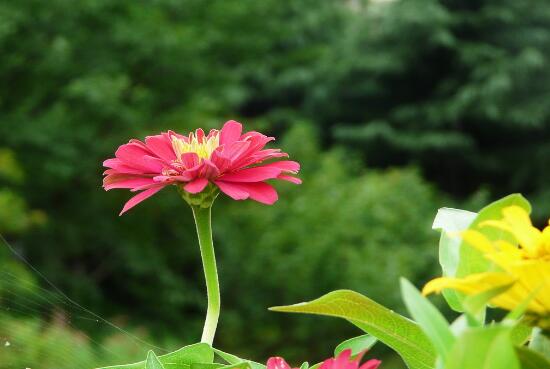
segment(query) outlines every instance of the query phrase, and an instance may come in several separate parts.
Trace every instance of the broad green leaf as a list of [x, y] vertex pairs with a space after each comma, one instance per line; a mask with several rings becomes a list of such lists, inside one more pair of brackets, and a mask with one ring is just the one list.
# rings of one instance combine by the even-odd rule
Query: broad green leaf
[[238, 357], [232, 354], [228, 353], [225, 352], [215, 348], [213, 348], [214, 353], [219, 356], [228, 363], [231, 364], [237, 364], [245, 360]]
[[245, 362], [249, 363], [252, 369], [265, 369], [266, 367], [265, 365], [249, 360], [240, 358], [240, 357], [234, 355], [220, 350], [213, 347], [213, 351], [220, 357], [228, 363], [231, 364], [238, 364], [244, 362]]
[[300, 367], [300, 369], [309, 369], [309, 364], [308, 362], [304, 362]]
[[149, 351], [147, 357], [145, 367], [145, 369], [164, 369], [164, 367], [157, 357], [153, 351]]
[[[467, 229], [478, 214], [464, 210], [448, 208], [439, 209], [431, 229], [441, 230], [441, 234], [439, 244], [439, 261], [442, 268], [442, 272], [443, 276], [448, 276], [452, 277], [456, 275], [459, 261], [459, 253], [461, 241], [459, 237], [452, 236], [452, 234]], [[461, 294], [453, 290], [444, 290], [443, 295], [451, 308], [456, 311], [463, 311], [461, 303]]]
[[[178, 350], [158, 357], [159, 360], [166, 369], [173, 369], [190, 368], [190, 365], [194, 363], [212, 363], [214, 358], [214, 351], [207, 343], [198, 343], [192, 345], [186, 346]], [[112, 366], [100, 368], [101, 369], [145, 369], [146, 360], [136, 363]]]
[[227, 369], [251, 369], [251, 367], [250, 362], [246, 361], [242, 361], [244, 362], [240, 362], [240, 363], [223, 366], [220, 368]]
[[516, 347], [516, 353], [518, 357], [521, 364], [521, 369], [550, 369], [550, 362], [544, 356], [537, 352], [529, 349], [525, 347]]
[[485, 327], [471, 328], [464, 332], [457, 340], [446, 362], [445, 369], [520, 369], [520, 364], [510, 337], [511, 331], [511, 327], [501, 326]]
[[339, 355], [343, 351], [348, 349], [352, 349], [352, 355], [356, 355], [362, 352], [371, 348], [377, 341], [376, 337], [375, 337], [368, 334], [356, 337], [355, 337], [342, 342], [335, 348], [334, 353], [335, 357]]
[[[492, 203], [481, 210], [468, 228], [478, 230], [491, 240], [506, 240], [513, 244], [517, 241], [507, 232], [491, 227], [477, 227], [484, 221], [502, 218], [502, 209], [513, 205], [523, 207], [527, 212], [531, 213], [531, 207], [528, 201], [520, 194], [512, 194]], [[480, 251], [462, 242], [460, 243], [460, 255], [458, 267], [456, 273], [456, 277], [463, 277], [468, 275], [487, 271], [490, 266], [489, 262]]]
[[360, 294], [349, 290], [337, 290], [312, 301], [288, 306], [274, 307], [269, 310], [282, 312], [305, 313], [338, 317], [346, 319], [360, 328], [378, 339], [399, 353], [410, 369], [433, 369], [435, 365], [436, 355], [433, 347], [428, 338], [416, 323], [390, 310]]
[[226, 366], [226, 365], [218, 363], [193, 363], [188, 367], [191, 369], [218, 369]]
[[403, 298], [408, 310], [416, 322], [420, 325], [424, 332], [432, 342], [433, 346], [441, 357], [445, 360], [455, 341], [455, 338], [450, 328], [448, 323], [439, 310], [432, 305], [430, 301], [425, 298], [421, 294], [408, 280], [401, 278], [401, 289]]

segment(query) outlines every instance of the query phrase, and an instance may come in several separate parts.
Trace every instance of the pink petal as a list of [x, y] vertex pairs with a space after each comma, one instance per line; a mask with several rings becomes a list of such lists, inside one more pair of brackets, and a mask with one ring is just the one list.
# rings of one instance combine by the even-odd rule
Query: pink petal
[[320, 369], [335, 369], [333, 364], [334, 364], [335, 359], [334, 358], [330, 358], [324, 361], [323, 361], [319, 368]]
[[227, 171], [230, 166], [231, 162], [231, 160], [225, 156], [220, 148], [224, 148], [222, 147], [217, 148], [212, 154], [210, 159], [215, 166], [219, 169], [220, 173], [223, 173]]
[[[103, 165], [108, 168], [110, 168], [115, 171], [119, 173], [130, 174], [145, 174], [145, 171], [142, 169], [129, 166], [123, 163], [120, 159], [114, 158], [110, 159], [108, 159], [104, 161]], [[107, 170], [105, 174], [112, 174], [113, 172], [114, 171], [110, 171], [107, 173]]]
[[280, 357], [272, 357], [268, 359], [267, 364], [267, 369], [291, 369], [290, 365], [282, 358]]
[[270, 185], [266, 183], [260, 182], [258, 183], [242, 183], [241, 185], [245, 187], [247, 192], [250, 194], [250, 198], [254, 200], [264, 204], [271, 205], [278, 200], [278, 195], [275, 189]]
[[154, 173], [162, 171], [162, 165], [157, 161], [151, 160], [147, 158], [154, 158], [150, 155], [153, 153], [135, 143], [131, 143], [120, 146], [115, 153], [116, 157], [122, 161], [127, 166], [142, 170], [145, 173]]
[[240, 138], [242, 130], [242, 124], [239, 123], [233, 120], [229, 120], [231, 121], [226, 122], [222, 128], [220, 132], [220, 145], [230, 144], [236, 141]]
[[172, 145], [168, 137], [164, 135], [157, 135], [153, 136], [150, 136], [145, 139], [146, 144], [148, 149], [152, 151], [156, 155], [160, 158], [164, 160], [169, 162], [176, 159], [176, 156], [173, 150]]
[[103, 166], [109, 168], [113, 168], [117, 166], [122, 164], [123, 163], [119, 160], [121, 159], [113, 158], [109, 158], [111, 159], [107, 159], [103, 162]]
[[250, 131], [252, 132], [248, 132], [241, 137], [241, 140], [245, 140], [250, 142], [251, 144], [251, 148], [252, 152], [256, 152], [262, 149], [268, 142], [273, 141], [276, 139], [273, 137], [267, 136], [262, 134], [258, 132]]
[[357, 369], [359, 365], [359, 362], [363, 354], [358, 355], [358, 357], [354, 360], [350, 360], [352, 351], [349, 349], [343, 351], [335, 358], [331, 358], [324, 361], [318, 369]]
[[145, 200], [153, 195], [166, 186], [163, 185], [159, 185], [156, 187], [154, 187], [146, 190], [138, 194], [133, 197], [127, 202], [126, 203], [123, 208], [119, 215], [119, 216], [123, 214], [141, 202]]
[[187, 182], [192, 181], [195, 177], [188, 172], [184, 172], [183, 175], [161, 176], [157, 176], [153, 177], [154, 182], [169, 184], [176, 182]]
[[235, 200], [244, 200], [248, 198], [249, 197], [249, 193], [245, 191], [237, 184], [232, 183], [228, 183], [221, 181], [215, 181], [214, 183], [218, 186], [221, 191], [227, 195]]
[[300, 165], [298, 162], [294, 161], [285, 160], [283, 161], [279, 161], [262, 165], [262, 167], [275, 167], [287, 172], [297, 173], [300, 169]]
[[200, 176], [201, 171], [203, 170], [204, 164], [205, 163], [201, 163], [192, 168], [189, 169], [182, 172], [181, 173], [179, 177], [180, 177], [186, 182], [192, 181], [193, 180]]
[[202, 169], [198, 172], [200, 177], [209, 178], [214, 178], [219, 176], [220, 172], [216, 166], [213, 162], [207, 159], [203, 159], [202, 165]]
[[208, 136], [207, 134], [207, 139], [208, 139], [214, 136], [218, 135], [219, 131], [216, 129], [211, 129], [209, 132]]
[[209, 181], [205, 178], [198, 178], [184, 186], [184, 190], [190, 193], [194, 194], [199, 193], [208, 185]]
[[239, 167], [244, 167], [264, 161], [268, 159], [276, 158], [281, 157], [288, 157], [287, 153], [282, 152], [278, 149], [269, 149], [267, 150], [255, 151], [253, 152], [249, 150], [244, 154], [240, 156], [239, 160], [234, 160], [233, 165], [234, 170]]
[[123, 174], [112, 174], [105, 177], [103, 181], [103, 186], [106, 191], [113, 189], [129, 188], [129, 189], [145, 185], [154, 183], [153, 178], [139, 177]]
[[298, 178], [291, 176], [282, 174], [277, 177], [277, 179], [278, 179], [290, 182], [296, 184], [302, 184], [302, 180]]
[[376, 369], [380, 366], [382, 362], [380, 360], [376, 360], [374, 359], [368, 361], [361, 366], [360, 369]]
[[195, 135], [196, 137], [198, 142], [201, 143], [203, 142], [203, 137], [204, 139], [205, 135], [204, 131], [200, 128], [198, 128], [197, 130], [196, 128]]
[[270, 205], [277, 201], [278, 197], [277, 193], [274, 188], [266, 183], [261, 182], [253, 183], [240, 183], [219, 181], [215, 181], [215, 183], [220, 189], [224, 193], [236, 200], [242, 200], [250, 198], [261, 203]]
[[257, 167], [249, 168], [230, 173], [224, 174], [219, 179], [227, 182], [258, 182], [263, 181], [269, 179], [277, 178], [281, 173], [281, 169], [273, 167], [267, 167], [261, 166]]
[[358, 360], [356, 361], [350, 362], [352, 351], [351, 349], [347, 349], [343, 351], [334, 359], [334, 363], [333, 365], [334, 369], [338, 369], [357, 368], [358, 364]]
[[177, 133], [173, 131], [169, 130], [167, 133], [168, 136], [171, 142], [173, 136], [174, 137], [175, 137], [182, 140], [187, 143], [188, 141], [188, 137]]
[[132, 163], [141, 159], [143, 156], [151, 154], [151, 152], [142, 146], [135, 142], [132, 142], [127, 144], [122, 145], [116, 150], [115, 155], [116, 157], [126, 163]]
[[224, 156], [232, 160], [232, 161], [236, 161], [248, 151], [250, 146], [250, 142], [246, 141], [237, 141], [230, 144], [227, 144], [223, 146], [223, 150], [222, 152]]
[[198, 155], [194, 152], [186, 152], [188, 153], [183, 153], [181, 156], [181, 160], [186, 169], [190, 169], [196, 166], [200, 163], [200, 159]]

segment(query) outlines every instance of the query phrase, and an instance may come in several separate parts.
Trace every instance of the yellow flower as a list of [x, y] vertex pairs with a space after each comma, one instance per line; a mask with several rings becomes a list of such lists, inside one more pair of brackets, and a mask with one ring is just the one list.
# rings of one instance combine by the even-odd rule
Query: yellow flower
[[476, 230], [468, 230], [460, 234], [466, 243], [482, 252], [485, 258], [493, 262], [495, 266], [494, 270], [467, 276], [463, 278], [452, 278], [444, 277], [431, 280], [423, 289], [424, 294], [440, 292], [444, 289], [453, 289], [469, 295], [481, 293], [492, 289], [509, 285], [510, 287], [490, 301], [492, 305], [508, 310], [512, 310], [524, 301], [529, 301], [527, 309], [529, 314], [542, 318], [548, 318], [550, 314], [550, 224], [542, 232], [533, 226], [528, 214], [522, 207], [513, 206], [502, 209], [502, 219], [482, 222], [479, 227], [492, 227], [503, 231], [513, 236], [519, 247], [503, 239], [491, 240], [482, 233]]

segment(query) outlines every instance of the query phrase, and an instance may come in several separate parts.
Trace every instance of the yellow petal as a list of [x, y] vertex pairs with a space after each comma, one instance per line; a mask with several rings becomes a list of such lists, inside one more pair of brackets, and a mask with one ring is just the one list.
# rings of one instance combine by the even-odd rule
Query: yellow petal
[[532, 293], [534, 291], [538, 290], [538, 292], [532, 301], [529, 306], [529, 310], [542, 314], [546, 314], [550, 313], [550, 262], [541, 260], [529, 260], [517, 263], [512, 266], [511, 272], [517, 277], [517, 288], [526, 290], [519, 294], [523, 295]]
[[502, 230], [511, 234], [513, 234], [513, 232], [512, 228], [506, 221], [502, 220], [488, 220], [481, 222], [478, 227], [487, 227], [485, 226], [496, 228]]
[[504, 273], [492, 272], [487, 272], [485, 273], [474, 274], [463, 278], [453, 278], [445, 277], [437, 278], [427, 283], [424, 287], [422, 293], [426, 295], [433, 293], [438, 293], [445, 289], [453, 289], [468, 294], [475, 294], [487, 291], [487, 290], [513, 283], [516, 279]]
[[513, 234], [522, 247], [535, 257], [538, 253], [538, 249], [542, 243], [542, 235], [539, 230], [532, 226], [532, 224], [528, 214], [524, 209], [518, 206], [513, 206], [503, 209], [504, 220], [508, 223], [511, 228]]
[[[544, 246], [546, 253], [550, 254], [550, 225], [548, 226], [546, 226], [542, 232], [542, 242]], [[549, 222], [550, 224], [550, 219]]]
[[473, 230], [466, 230], [461, 233], [461, 237], [465, 242], [474, 247], [483, 253], [490, 253], [496, 251], [490, 240], [484, 235], [481, 232]]

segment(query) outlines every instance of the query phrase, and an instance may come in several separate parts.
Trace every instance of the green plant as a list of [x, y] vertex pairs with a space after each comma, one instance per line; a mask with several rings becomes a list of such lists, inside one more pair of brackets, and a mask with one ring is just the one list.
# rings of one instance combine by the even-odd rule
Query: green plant
[[[296, 305], [272, 308], [273, 311], [318, 314], [344, 318], [398, 352], [410, 369], [510, 369], [531, 368], [535, 365], [539, 368], [550, 368], [550, 356], [545, 343], [548, 339], [543, 331], [528, 325], [533, 319], [522, 320], [534, 296], [542, 300], [548, 297], [548, 286], [542, 280], [540, 288], [533, 290], [530, 296], [525, 297], [525, 301], [516, 301], [517, 307], [499, 322], [485, 322], [486, 306], [503, 294], [515, 284], [513, 280], [507, 285], [495, 285], [470, 296], [459, 294], [449, 294], [445, 296], [451, 307], [462, 313], [451, 325], [428, 300], [406, 279], [401, 280], [401, 293], [414, 322], [391, 311], [356, 292], [343, 290], [330, 293], [316, 300]], [[484, 208], [477, 214], [449, 209], [441, 209], [434, 223], [434, 228], [442, 229], [440, 256], [444, 274], [470, 276], [476, 273], [484, 273], [494, 269], [482, 253], [463, 242], [456, 242], [456, 231], [475, 229], [489, 239], [498, 241], [511, 235], [507, 232], [497, 231], [490, 227], [478, 227], [484, 222], [499, 220], [503, 210], [515, 206], [530, 210], [530, 204], [520, 195], [511, 195]], [[543, 324], [543, 320], [533, 324]], [[517, 240], [508, 238], [512, 243]], [[524, 345], [530, 340], [529, 347]]]

